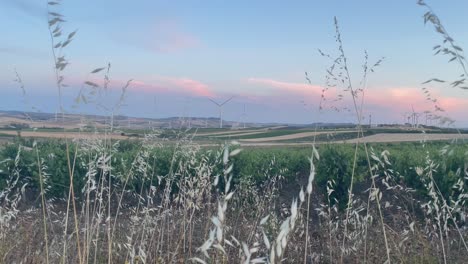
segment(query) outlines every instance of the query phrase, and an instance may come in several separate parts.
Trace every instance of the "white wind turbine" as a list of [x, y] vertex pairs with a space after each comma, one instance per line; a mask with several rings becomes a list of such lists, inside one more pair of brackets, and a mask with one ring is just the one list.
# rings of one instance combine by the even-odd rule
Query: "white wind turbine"
[[223, 121], [222, 117], [223, 111], [223, 106], [235, 97], [233, 96], [231, 97], [225, 101], [221, 103], [219, 103], [211, 99], [208, 99], [216, 105], [218, 106], [219, 110], [220, 127], [221, 129], [223, 126]]
[[418, 127], [419, 119], [420, 114], [416, 112], [415, 111], [413, 105], [412, 106], [412, 116], [413, 126], [414, 128]]
[[407, 125], [405, 124], [410, 124], [411, 115], [412, 114], [408, 112], [404, 112], [403, 114], [402, 112], [403, 122], [403, 126]]
[[247, 116], [245, 104], [244, 103], [243, 110], [242, 119], [243, 125], [244, 130], [246, 127], [246, 118]]

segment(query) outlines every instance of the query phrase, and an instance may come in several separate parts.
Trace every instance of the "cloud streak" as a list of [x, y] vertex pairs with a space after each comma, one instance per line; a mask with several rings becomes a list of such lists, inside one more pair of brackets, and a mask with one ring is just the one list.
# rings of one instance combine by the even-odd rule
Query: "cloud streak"
[[[426, 98], [424, 94], [420, 89], [412, 87], [396, 87], [398, 88], [378, 89], [370, 89], [366, 92], [365, 99], [365, 103], [368, 105], [380, 106], [395, 111], [407, 111], [411, 110], [412, 106], [419, 111], [430, 110], [434, 110], [434, 104], [428, 100]], [[462, 111], [468, 104], [468, 98], [461, 98], [444, 96], [435, 91], [436, 92], [432, 92], [432, 97], [437, 99], [437, 105], [448, 112], [457, 112]]]
[[263, 86], [269, 88], [274, 88], [271, 92], [275, 92], [279, 93], [284, 92], [290, 92], [300, 94], [321, 95], [322, 91], [322, 87], [315, 85], [311, 85], [304, 83], [299, 83], [285, 82], [272, 79], [264, 78], [248, 78], [246, 81], [247, 83], [257, 85]]
[[[377, 88], [370, 88], [365, 91], [364, 98], [364, 108], [380, 111], [382, 115], [391, 116], [398, 116], [402, 113], [411, 111], [413, 106], [416, 111], [420, 112], [428, 110], [433, 112], [435, 104], [428, 100], [420, 88], [410, 87], [401, 87]], [[289, 97], [299, 97], [317, 102], [322, 94], [322, 87], [318, 85], [313, 85], [291, 82], [287, 82], [265, 78], [249, 78], [245, 81], [249, 84], [267, 88], [265, 97], [267, 96], [271, 99], [281, 101], [285, 93]], [[433, 91], [432, 95], [437, 101], [436, 105], [445, 110], [448, 114], [452, 113], [457, 114], [464, 112], [468, 103], [468, 98], [463, 98], [444, 96], [437, 91]], [[343, 101], [339, 102], [332, 102], [338, 108], [351, 103], [349, 96], [345, 92]], [[327, 98], [335, 98], [337, 94], [337, 90], [329, 90], [325, 93]], [[262, 95], [255, 94], [256, 101], [261, 101]], [[254, 94], [252, 91], [248, 91], [245, 95]]]
[[[152, 93], [179, 94], [188, 96], [203, 97], [213, 97], [215, 96], [208, 85], [202, 82], [188, 78], [162, 77], [157, 77], [152, 80], [133, 80], [130, 86], [130, 90], [133, 90], [141, 92]], [[118, 82], [113, 81], [112, 84], [119, 83], [124, 83], [117, 81]]]

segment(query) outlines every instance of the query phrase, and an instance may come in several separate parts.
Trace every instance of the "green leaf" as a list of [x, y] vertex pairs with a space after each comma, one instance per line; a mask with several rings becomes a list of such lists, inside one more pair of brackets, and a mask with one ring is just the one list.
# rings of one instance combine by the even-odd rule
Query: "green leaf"
[[94, 70], [91, 72], [92, 74], [97, 73], [105, 69], [104, 67], [102, 68], [98, 68]]
[[62, 48], [67, 46], [71, 41], [71, 39], [69, 39], [62, 44]]
[[60, 14], [55, 12], [49, 12], [50, 15], [57, 17], [62, 17], [64, 16]]
[[68, 39], [70, 39], [76, 34], [77, 30], [76, 30], [72, 32], [68, 35]]
[[99, 85], [95, 83], [90, 81], [86, 81], [85, 84], [93, 87], [99, 87]]
[[59, 21], [58, 18], [54, 18], [54, 19], [49, 20], [49, 22], [48, 22], [50, 27], [54, 25]]
[[431, 79], [426, 81], [421, 84], [426, 84], [433, 81], [442, 83], [446, 81], [437, 78], [433, 78]]

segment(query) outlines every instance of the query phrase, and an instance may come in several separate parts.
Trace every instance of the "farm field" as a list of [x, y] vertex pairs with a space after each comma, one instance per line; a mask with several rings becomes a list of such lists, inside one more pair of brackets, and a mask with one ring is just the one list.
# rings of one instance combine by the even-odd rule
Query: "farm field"
[[[426, 226], [435, 216], [423, 209], [409, 209], [434, 200], [430, 182], [437, 186], [437, 198], [463, 203], [463, 187], [459, 179], [464, 165], [468, 160], [468, 133], [442, 129], [376, 128], [362, 130], [363, 137], [357, 138], [357, 130], [346, 128], [324, 129], [268, 127], [241, 130], [207, 129], [201, 135], [185, 129], [177, 130], [166, 129], [154, 130], [130, 129], [111, 135], [100, 132], [95, 133], [43, 128], [14, 130], [5, 128], [0, 135], [0, 189], [3, 195], [4, 225], [0, 227], [0, 251], [7, 260], [21, 259], [23, 246], [29, 249], [28, 255], [41, 260], [45, 249], [53, 251], [59, 256], [66, 245], [67, 259], [76, 261], [79, 255], [71, 253], [77, 245], [79, 233], [81, 254], [103, 259], [126, 260], [133, 248], [141, 248], [146, 241], [158, 242], [130, 259], [139, 259], [142, 253], [146, 258], [170, 260], [175, 253], [185, 260], [187, 253], [200, 258], [200, 249], [216, 226], [216, 220], [207, 223], [200, 220], [215, 217], [224, 217], [224, 233], [232, 232], [233, 242], [239, 238], [246, 240], [253, 233], [272, 237], [289, 218], [282, 218], [282, 211], [292, 210], [287, 203], [302, 207], [297, 220], [302, 224], [309, 216], [315, 223], [309, 226], [311, 252], [328, 252], [334, 245], [344, 243], [339, 237], [346, 233], [347, 223], [351, 219], [360, 223], [353, 232], [369, 232], [360, 240], [348, 234], [349, 246], [362, 245], [367, 239], [369, 250], [386, 254], [379, 221], [384, 221], [387, 230], [405, 233], [407, 220], [418, 235], [406, 234], [412, 245], [399, 246], [400, 236], [388, 236], [392, 249], [418, 253], [421, 243], [430, 249], [435, 241], [424, 236], [436, 231]], [[267, 216], [274, 217], [267, 222], [273, 234], [252, 225]], [[59, 248], [31, 242], [47, 234], [47, 242], [62, 241]], [[418, 256], [417, 261], [431, 261], [437, 258], [436, 250]], [[380, 206], [385, 213], [380, 220], [364, 220], [367, 213], [377, 215]], [[291, 248], [287, 256], [292, 259], [301, 259], [302, 251]], [[303, 230], [289, 235], [292, 244], [302, 240]], [[468, 257], [464, 252], [448, 257], [455, 262]], [[162, 242], [170, 248], [182, 247], [174, 253], [170, 250], [158, 251]], [[392, 253], [391, 257], [413, 261], [406, 254]], [[348, 189], [353, 185], [353, 207], [349, 205]], [[343, 258], [347, 260], [364, 253], [343, 253]], [[122, 254], [120, 249], [108, 249], [110, 240], [112, 248], [133, 245]], [[44, 224], [41, 208], [46, 208], [50, 214]], [[234, 193], [233, 198], [215, 198], [221, 193]], [[346, 220], [346, 210], [353, 210], [354, 217]], [[73, 190], [76, 201], [75, 206], [68, 197]], [[224, 209], [219, 207], [220, 199], [231, 207]], [[450, 236], [457, 237], [456, 228], [450, 228]], [[98, 245], [87, 239], [101, 237]], [[381, 194], [373, 198], [370, 187]], [[325, 245], [319, 233], [329, 237]], [[311, 200], [311, 207], [307, 209], [306, 198]], [[109, 224], [115, 234], [107, 233]], [[107, 215], [107, 220], [101, 219], [101, 215]], [[306, 188], [313, 188], [309, 194]]]
[[349, 143], [363, 142], [372, 143], [397, 142], [426, 141], [443, 140], [447, 141], [454, 140], [468, 140], [468, 134], [418, 134], [410, 133], [412, 134], [402, 133], [380, 133], [382, 134], [371, 135], [356, 139], [347, 140], [344, 142]]
[[231, 264], [316, 264], [468, 263], [468, 60], [465, 53], [467, 1], [286, 1], [124, 1], [16, 0], [0, 2], [0, 20], [4, 37], [0, 47], [0, 264]]
[[[173, 142], [154, 139], [135, 139], [131, 141], [113, 138], [114, 145], [108, 154], [100, 153], [100, 148], [105, 147], [104, 137], [78, 137], [68, 147], [71, 151], [87, 155], [77, 155], [74, 169], [73, 184], [79, 203], [89, 204], [89, 210], [77, 204], [79, 225], [93, 225], [96, 229], [92, 234], [85, 230], [81, 232], [82, 237], [100, 235], [106, 244], [105, 222], [93, 217], [87, 220], [85, 214], [92, 214], [91, 207], [99, 208], [99, 200], [91, 199], [87, 195], [105, 195], [107, 189], [99, 172], [106, 155], [111, 155], [112, 169], [112, 188], [117, 197], [103, 196], [121, 204], [107, 212], [117, 225], [113, 228], [120, 232], [137, 234], [150, 228], [148, 236], [161, 235], [168, 239], [184, 227], [193, 227], [191, 243], [202, 244], [204, 235], [194, 231], [205, 227], [205, 223], [183, 218], [186, 209], [180, 208], [178, 203], [164, 205], [166, 199], [163, 194], [169, 190], [174, 199], [180, 199], [195, 186], [206, 188], [202, 193], [209, 194], [210, 185], [204, 185], [203, 181], [212, 182], [212, 177], [226, 170], [222, 156], [228, 147], [232, 153], [241, 146], [240, 153], [229, 156], [228, 161], [232, 175], [231, 182], [230, 189], [237, 194], [230, 203], [242, 205], [250, 210], [239, 212], [227, 209], [225, 224], [237, 229], [263, 214], [264, 207], [257, 207], [258, 203], [266, 205], [272, 199], [288, 202], [310, 181], [312, 157], [314, 169], [313, 193], [311, 197], [315, 209], [322, 214], [332, 209], [336, 218], [331, 223], [339, 226], [331, 234], [344, 231], [343, 218], [339, 218], [340, 213], [347, 208], [347, 190], [352, 180], [355, 190], [355, 201], [366, 202], [369, 194], [366, 190], [373, 183], [368, 177], [367, 158], [362, 144], [359, 148], [358, 156], [353, 158], [356, 144], [336, 144], [323, 142], [314, 147], [310, 144], [275, 145], [271, 142], [249, 143], [229, 146], [217, 143], [203, 148], [195, 141], [188, 138]], [[457, 183], [458, 168], [467, 161], [468, 146], [463, 142], [435, 141], [424, 144], [417, 142], [391, 142], [379, 143], [369, 139], [369, 153], [373, 158], [372, 164], [376, 166], [373, 170], [388, 173], [379, 176], [379, 189], [383, 195], [380, 202], [389, 211], [384, 220], [391, 230], [399, 230], [401, 223], [410, 212], [402, 208], [408, 204], [402, 203], [397, 199], [412, 199], [415, 204], [430, 198], [424, 178], [413, 166], [423, 166], [429, 159], [442, 166], [431, 175], [442, 194], [447, 194], [447, 199], [454, 199], [456, 194], [450, 191]], [[63, 221], [66, 217], [66, 198], [71, 186], [69, 177], [64, 177], [68, 169], [66, 154], [66, 144], [63, 140], [50, 138], [34, 143], [33, 139], [25, 137], [0, 147], [0, 185], [0, 189], [9, 189], [11, 197], [21, 197], [23, 206], [31, 207], [38, 202], [41, 177], [46, 177], [47, 190], [44, 202], [51, 212], [50, 221]], [[8, 222], [9, 228], [1, 230], [5, 236], [2, 241], [10, 241], [8, 237], [17, 239], [4, 257], [14, 259], [21, 253], [19, 247], [27, 245], [34, 256], [43, 250], [43, 246], [29, 244], [28, 239], [22, 232], [30, 225], [41, 226], [41, 211], [33, 210], [11, 212], [22, 221]], [[371, 246], [375, 251], [382, 250], [378, 222], [370, 221], [360, 228], [370, 227], [367, 240], [373, 241]], [[216, 211], [217, 203], [189, 200], [197, 203], [198, 209], [189, 209], [201, 218]], [[50, 223], [47, 227], [62, 228], [60, 232], [38, 228], [28, 231], [33, 237], [48, 233], [48, 239], [61, 239], [60, 234], [66, 226], [55, 226]], [[414, 226], [423, 232], [423, 221], [431, 215], [421, 212], [413, 216]], [[38, 174], [29, 166], [38, 158], [35, 149], [40, 151], [42, 174]], [[309, 232], [313, 234], [324, 231], [330, 222], [311, 225]], [[127, 243], [129, 239], [117, 233], [112, 239], [116, 246]], [[318, 252], [323, 249], [315, 235], [311, 243], [311, 250]], [[202, 169], [193, 179], [192, 169], [197, 171], [198, 166], [208, 166], [211, 174], [204, 174]], [[83, 245], [105, 259], [108, 253], [94, 249], [92, 244]], [[289, 207], [271, 205], [268, 216]], [[428, 134], [441, 140], [455, 138], [450, 134]], [[174, 175], [174, 183], [162, 181], [154, 182], [155, 177], [162, 179]], [[408, 134], [392, 133], [392, 141], [400, 140]], [[414, 238], [414, 247], [406, 246], [405, 250], [416, 250], [421, 240]], [[73, 232], [75, 220], [70, 219], [67, 232]], [[237, 237], [245, 237], [251, 230], [236, 232]], [[301, 253], [291, 249], [292, 258], [300, 258]], [[13, 182], [8, 180], [15, 171], [21, 171]], [[420, 259], [431, 259], [435, 256], [428, 252]], [[197, 253], [197, 247], [186, 244], [187, 249]], [[72, 246], [76, 237], [70, 236], [67, 243]], [[301, 239], [300, 234], [292, 234], [290, 239]], [[114, 259], [123, 259], [125, 255], [113, 254]], [[172, 248], [178, 244], [177, 239], [169, 242]], [[320, 218], [324, 215], [310, 213], [312, 218]], [[318, 205], [330, 200], [326, 208]], [[165, 220], [170, 226], [160, 229]], [[142, 192], [150, 196], [137, 198]], [[465, 255], [453, 256], [454, 261]], [[331, 243], [342, 243], [338, 238]], [[150, 197], [155, 205], [148, 204]], [[172, 215], [166, 215], [166, 210], [170, 210]], [[359, 165], [353, 168], [353, 160]], [[133, 210], [141, 206], [140, 212]], [[152, 210], [151, 215], [144, 210]], [[389, 238], [396, 242], [399, 238]], [[171, 258], [162, 254], [161, 258]], [[269, 198], [265, 199], [265, 190]], [[411, 140], [418, 141], [415, 136]], [[171, 168], [170, 164], [178, 164]], [[394, 187], [401, 191], [395, 192]]]
[[[377, 143], [394, 142], [412, 142], [442, 140], [442, 141], [459, 140], [464, 140], [468, 139], [468, 135], [464, 131], [458, 133], [438, 131], [413, 131], [410, 133], [403, 129], [399, 130], [395, 129], [388, 133], [388, 130], [383, 129], [382, 131], [375, 129], [365, 133], [364, 136], [357, 139], [357, 131], [350, 129], [326, 130], [292, 129], [272, 127], [273, 128], [264, 128], [244, 130], [222, 131], [217, 131], [206, 133], [201, 133], [186, 131], [168, 130], [174, 133], [181, 133], [190, 136], [194, 136], [194, 141], [204, 145], [214, 145], [231, 140], [237, 140], [243, 146], [280, 146], [309, 145], [315, 140], [316, 144], [325, 143], [344, 143], [353, 144], [357, 142]], [[123, 140], [132, 138], [137, 139], [143, 139], [146, 134], [150, 134], [155, 132], [140, 130], [135, 131], [129, 130], [126, 133], [118, 132], [107, 135], [99, 132], [82, 132], [68, 131], [58, 128], [53, 129], [21, 130], [20, 133], [22, 137], [31, 138], [68, 138], [73, 139], [98, 138], [109, 137], [113, 139]], [[0, 130], [0, 136], [5, 142], [13, 138], [18, 135], [18, 130]], [[163, 132], [157, 137], [164, 138], [166, 133], [162, 130]], [[174, 141], [176, 138], [169, 138], [168, 141]]]
[[[42, 131], [21, 131], [20, 133], [22, 137], [31, 138], [53, 138], [57, 139], [64, 138], [73, 139], [96, 138], [102, 138], [109, 137], [113, 139], [128, 139], [128, 137], [116, 134], [109, 135], [105, 135], [100, 133], [80, 132], [66, 132], [50, 131], [46, 132]], [[19, 132], [8, 130], [0, 130], [0, 138], [2, 135], [11, 136], [17, 136]]]

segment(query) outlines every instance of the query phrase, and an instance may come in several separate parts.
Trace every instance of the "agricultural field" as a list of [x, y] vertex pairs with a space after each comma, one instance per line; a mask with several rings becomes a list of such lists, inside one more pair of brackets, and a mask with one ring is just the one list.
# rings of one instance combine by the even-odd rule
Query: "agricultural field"
[[[364, 244], [371, 253], [368, 257], [370, 262], [377, 261], [385, 246], [381, 238], [383, 232], [378, 219], [366, 219], [380, 210], [384, 212], [380, 221], [384, 221], [391, 250], [391, 257], [405, 261], [430, 262], [438, 260], [438, 251], [430, 250], [434, 242], [428, 235], [437, 231], [437, 215], [433, 215], [434, 210], [446, 210], [447, 222], [454, 213], [463, 215], [464, 185], [460, 181], [461, 169], [468, 161], [468, 148], [463, 134], [435, 133], [385, 133], [345, 140], [288, 143], [283, 141], [285, 135], [312, 134], [318, 137], [321, 133], [284, 130], [260, 132], [282, 140], [265, 140], [263, 135], [258, 142], [228, 141], [198, 141], [190, 131], [174, 131], [178, 138], [162, 138], [160, 133], [131, 139], [111, 137], [105, 134], [79, 137], [72, 132], [41, 134], [46, 132], [32, 131], [35, 135], [22, 132], [20, 137], [8, 132], [9, 139], [0, 146], [0, 184], [4, 210], [0, 249], [6, 260], [21, 258], [24, 254], [20, 247], [27, 247], [28, 256], [42, 257], [45, 249], [61, 252], [69, 260], [79, 257], [106, 259], [111, 255], [114, 260], [139, 259], [143, 253], [146, 259], [171, 259], [174, 253], [184, 259], [187, 253], [198, 259], [200, 247], [209, 241], [211, 232], [231, 233], [233, 243], [240, 238], [245, 240], [254, 233], [261, 239], [281, 230], [281, 225], [295, 217], [297, 229], [288, 234], [289, 243], [301, 243], [305, 233], [310, 233], [309, 250], [318, 254], [317, 259], [330, 258], [329, 254], [342, 254], [345, 262], [362, 253]], [[290, 248], [288, 254], [291, 259], [301, 260], [302, 249]], [[344, 234], [349, 232], [344, 240], [351, 253], [339, 253]], [[46, 234], [49, 245], [32, 243], [31, 239], [39, 239]], [[465, 225], [459, 221], [459, 226], [446, 226], [449, 235]], [[425, 254], [410, 257], [410, 252], [419, 252], [421, 246], [425, 247]], [[462, 253], [450, 257], [455, 262], [468, 256]], [[348, 191], [351, 185], [354, 189], [351, 205]], [[282, 215], [289, 210], [298, 210], [297, 215]], [[61, 241], [58, 248], [54, 248], [54, 241]], [[450, 201], [450, 207], [442, 205], [443, 201]], [[107, 220], [101, 219], [101, 215], [111, 216]], [[70, 195], [75, 196], [75, 203], [69, 199]], [[237, 254], [234, 249], [225, 254]], [[305, 226], [308, 217], [312, 224]], [[138, 253], [132, 253], [133, 248], [138, 248]], [[74, 252], [79, 246], [82, 253]], [[210, 217], [217, 220], [205, 222]], [[346, 212], [352, 214], [346, 220]], [[93, 243], [93, 237], [100, 237]], [[147, 241], [155, 241], [147, 246]], [[27, 227], [36, 226], [34, 230]]]
[[[19, 0], [0, 2], [0, 21], [5, 39], [0, 46], [0, 106], [0, 263], [60, 264], [239, 263], [245, 264], [314, 263], [468, 263], [468, 124], [466, 119], [468, 62], [458, 41], [445, 27], [445, 18], [454, 26], [449, 28], [466, 40], [464, 22], [468, 3], [458, 0], [431, 5], [422, 0], [412, 3], [376, 1], [297, 1], [287, 2], [201, 1], [194, 3], [147, 1], [77, 1], [55, 0], [43, 2]], [[418, 21], [436, 33], [436, 41], [414, 23]], [[432, 59], [431, 55], [442, 56], [450, 65]], [[444, 11], [440, 19], [435, 10]], [[332, 22], [326, 29], [322, 22]]]
[[[178, 262], [205, 262], [211, 259], [216, 263], [245, 254], [237, 250], [248, 245], [258, 249], [254, 259], [261, 261], [276, 255], [278, 250], [286, 250], [287, 264], [304, 260], [304, 247], [294, 245], [307, 245], [307, 262], [355, 262], [364, 255], [370, 263], [380, 262], [380, 256], [388, 253], [391, 260], [412, 263], [435, 263], [445, 256], [448, 262], [461, 263], [468, 255], [463, 249], [465, 241], [466, 167], [468, 163], [468, 134], [463, 130], [429, 127], [346, 127], [324, 128], [274, 126], [227, 129], [212, 128], [150, 129], [128, 127], [111, 129], [105, 123], [93, 129], [62, 127], [8, 127], [0, 130], [0, 199], [1, 205], [0, 254], [6, 264], [17, 260], [47, 262], [100, 263], [104, 261], [136, 263], [153, 261], [157, 263]], [[217, 251], [219, 235], [226, 244], [221, 255], [211, 253]], [[439, 247], [441, 230], [446, 254]]]

